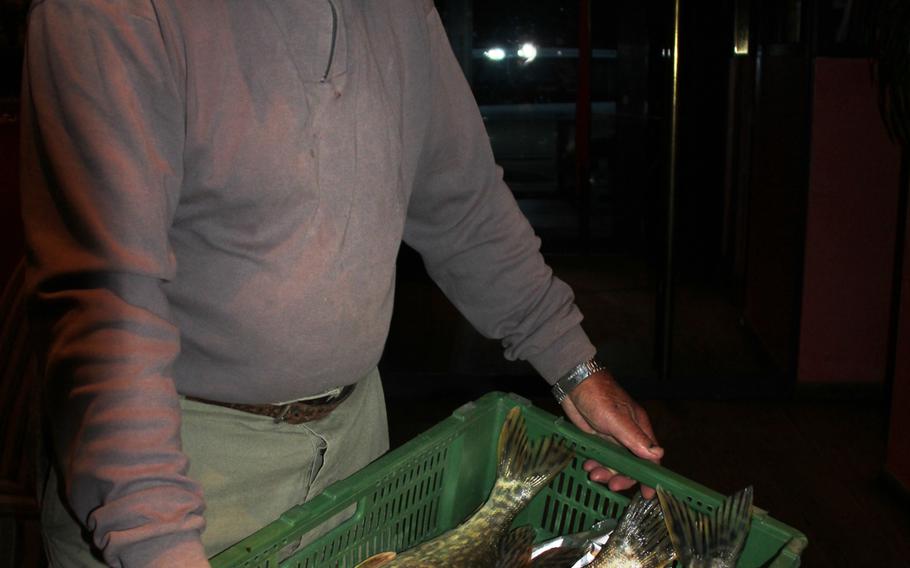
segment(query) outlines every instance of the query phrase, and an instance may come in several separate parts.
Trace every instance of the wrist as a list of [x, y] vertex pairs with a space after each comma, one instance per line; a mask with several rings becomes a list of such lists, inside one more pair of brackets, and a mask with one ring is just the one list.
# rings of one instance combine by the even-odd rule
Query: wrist
[[606, 367], [595, 357], [576, 365], [570, 370], [556, 381], [552, 388], [552, 392], [558, 403], [560, 403], [579, 385], [598, 372], [606, 371]]

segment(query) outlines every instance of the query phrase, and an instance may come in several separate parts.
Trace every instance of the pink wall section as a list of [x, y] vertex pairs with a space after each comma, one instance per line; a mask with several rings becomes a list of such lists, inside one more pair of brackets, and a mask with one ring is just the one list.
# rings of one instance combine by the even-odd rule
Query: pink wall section
[[875, 87], [871, 80], [869, 61], [862, 59], [820, 59], [815, 64], [811, 142], [810, 184], [808, 195], [802, 306], [798, 367], [798, 381], [808, 383], [875, 383], [883, 381], [885, 375], [900, 167], [900, 150], [888, 138], [877, 107]]

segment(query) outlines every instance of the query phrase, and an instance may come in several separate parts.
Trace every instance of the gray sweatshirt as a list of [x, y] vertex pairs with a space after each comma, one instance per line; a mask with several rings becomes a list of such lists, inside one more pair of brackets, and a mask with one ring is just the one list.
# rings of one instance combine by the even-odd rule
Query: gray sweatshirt
[[36, 326], [41, 329], [57, 447], [69, 502], [111, 565], [185, 565], [202, 558], [203, 503], [199, 486], [186, 476], [187, 459], [180, 449], [178, 393], [223, 401], [263, 403], [296, 399], [355, 381], [377, 365], [386, 338], [392, 307], [396, 255], [402, 239], [421, 253], [431, 277], [481, 333], [501, 341], [507, 358], [528, 360], [549, 382], [594, 354], [569, 288], [553, 276], [539, 253], [539, 242], [500, 177], [478, 109], [450, 48], [439, 17], [429, 0], [35, 0], [30, 17], [23, 90], [23, 198]]

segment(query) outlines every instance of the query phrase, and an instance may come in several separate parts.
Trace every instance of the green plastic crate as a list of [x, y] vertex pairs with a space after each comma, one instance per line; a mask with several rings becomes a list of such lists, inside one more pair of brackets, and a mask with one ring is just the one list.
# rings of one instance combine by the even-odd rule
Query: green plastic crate
[[[720, 504], [724, 496], [659, 466], [634, 457], [630, 453], [576, 429], [570, 422], [536, 408], [520, 396], [493, 392], [458, 409], [453, 415], [345, 480], [333, 484], [313, 500], [289, 510], [277, 520], [213, 558], [212, 568], [298, 568], [351, 567], [380, 551], [406, 549], [461, 523], [486, 499], [495, 479], [497, 442], [502, 423], [511, 407], [522, 406], [530, 439], [556, 433], [574, 443], [577, 455], [568, 468], [540, 493], [515, 521], [515, 526], [531, 524], [537, 531], [537, 541], [586, 529], [597, 520], [619, 517], [630, 499], [589, 481], [581, 466], [590, 457], [652, 487], [660, 484], [695, 508], [708, 512]], [[800, 566], [800, 554], [808, 542], [804, 535], [756, 508], [740, 568], [785, 568]], [[353, 515], [337, 527], [290, 555], [300, 539], [329, 520], [354, 509]]]

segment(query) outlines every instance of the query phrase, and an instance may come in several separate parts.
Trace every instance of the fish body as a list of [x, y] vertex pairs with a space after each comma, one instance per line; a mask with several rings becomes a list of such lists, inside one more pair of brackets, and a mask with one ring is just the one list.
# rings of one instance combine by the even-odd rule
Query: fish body
[[630, 503], [606, 544], [587, 568], [663, 568], [670, 565], [676, 557], [660, 505], [656, 499], [647, 500], [638, 493]]
[[509, 412], [500, 434], [498, 446], [499, 462], [496, 481], [487, 500], [473, 515], [460, 525], [431, 540], [399, 554], [392, 552], [380, 553], [359, 564], [357, 568], [436, 568], [440, 567], [465, 568], [540, 566], [544, 564], [531, 564], [530, 557], [533, 530], [528, 527], [509, 531], [514, 518], [548, 482], [567, 466], [574, 456], [574, 452], [554, 437], [548, 437], [535, 444], [528, 442], [525, 423], [520, 408], [516, 407]]
[[750, 529], [753, 492], [752, 487], [748, 487], [727, 499], [709, 515], [691, 509], [661, 487], [657, 487], [657, 491], [659, 500], [664, 513], [671, 540], [683, 568], [735, 568], [743, 550]]
[[574, 561], [559, 567], [564, 568], [578, 566], [586, 566], [590, 563], [610, 537], [610, 535], [617, 525], [617, 519], [607, 518], [594, 524], [589, 530], [556, 537], [540, 543], [534, 544], [533, 548], [532, 557], [535, 558], [557, 548], [579, 551]]

